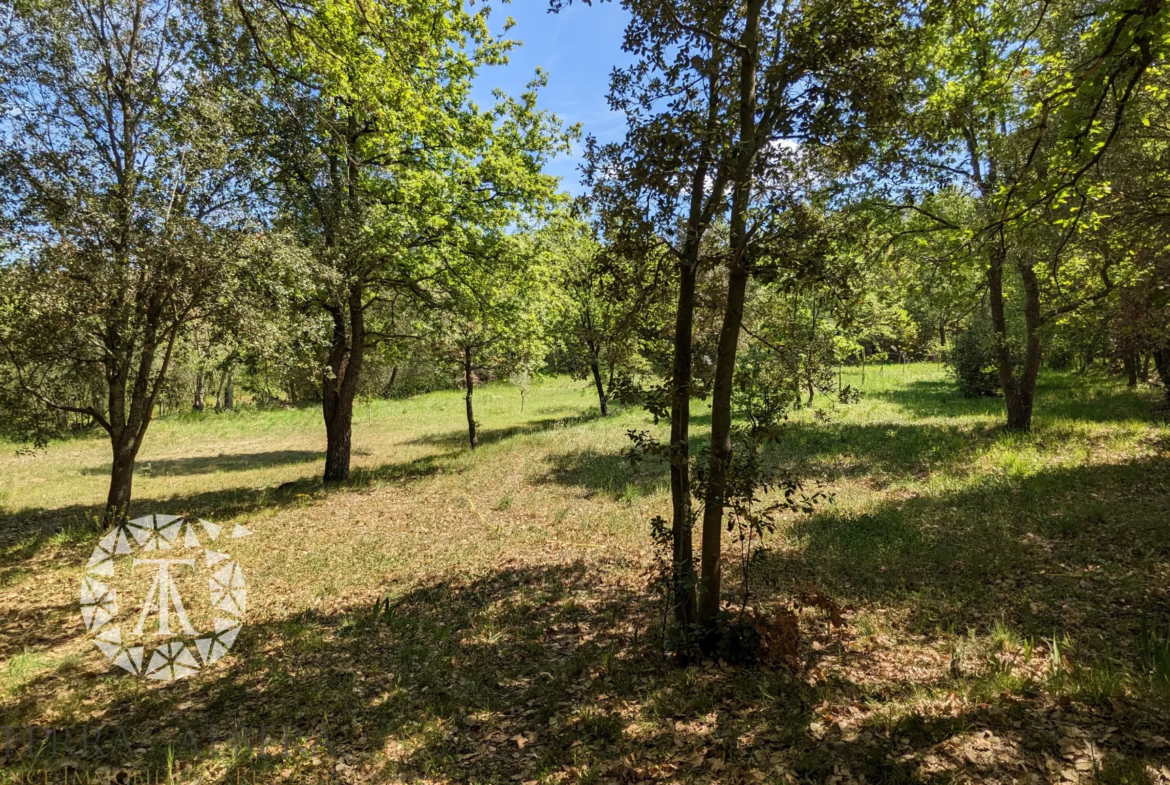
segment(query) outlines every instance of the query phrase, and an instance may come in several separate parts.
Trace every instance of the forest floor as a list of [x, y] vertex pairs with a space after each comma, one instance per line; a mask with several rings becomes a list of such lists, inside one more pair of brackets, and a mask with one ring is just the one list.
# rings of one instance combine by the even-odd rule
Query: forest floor
[[[522, 413], [517, 389], [502, 383], [476, 390], [481, 448], [467, 450], [462, 397], [457, 391], [361, 405], [354, 420], [354, 479], [343, 488], [321, 489], [323, 426], [315, 408], [172, 416], [153, 424], [140, 457], [133, 513], [191, 515], [254, 532], [230, 545], [247, 578], [247, 621], [229, 654], [188, 679], [162, 683], [134, 678], [113, 667], [87, 637], [78, 606], [78, 584], [99, 535], [85, 525], [104, 499], [108, 444], [95, 437], [60, 442], [33, 456], [0, 444], [0, 724], [13, 729], [0, 752], [0, 784], [32, 771], [165, 772], [175, 781], [248, 782], [768, 782], [865, 783], [1030, 782], [1170, 783], [1170, 427], [1153, 413], [1154, 390], [1129, 391], [1112, 380], [1044, 373], [1031, 434], [1005, 433], [1001, 400], [962, 400], [937, 364], [847, 370], [845, 381], [865, 391], [862, 402], [842, 407], [824, 399], [793, 415], [769, 456], [776, 466], [834, 495], [813, 514], [789, 516], [753, 562], [748, 606], [761, 619], [789, 606], [799, 621], [799, 641], [791, 662], [671, 664], [661, 656], [661, 602], [647, 585], [654, 558], [648, 521], [669, 509], [668, 467], [650, 459], [633, 468], [621, 455], [628, 429], [666, 430], [637, 409], [599, 419], [589, 386], [559, 378], [534, 386]], [[739, 551], [726, 541], [726, 602], [739, 611]], [[80, 750], [80, 730], [100, 726], [115, 747]], [[696, 406], [696, 447], [702, 448], [710, 410]], [[190, 600], [191, 618], [210, 611]]]

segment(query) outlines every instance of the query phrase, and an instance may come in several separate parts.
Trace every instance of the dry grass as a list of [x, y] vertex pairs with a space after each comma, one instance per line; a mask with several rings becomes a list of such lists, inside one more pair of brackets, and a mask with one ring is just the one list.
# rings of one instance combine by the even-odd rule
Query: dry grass
[[[515, 388], [498, 384], [476, 392], [482, 448], [468, 452], [458, 393], [362, 404], [354, 425], [355, 479], [345, 488], [321, 490], [323, 431], [316, 409], [173, 417], [151, 426], [135, 486], [136, 514], [157, 510], [245, 524], [256, 533], [232, 549], [249, 576], [249, 622], [228, 658], [194, 678], [163, 686], [120, 676], [87, 641], [76, 609], [77, 579], [96, 538], [83, 527], [105, 495], [105, 444], [93, 438], [61, 443], [34, 457], [0, 456], [0, 716], [6, 726], [120, 723], [134, 738], [125, 760], [68, 759], [84, 770], [115, 763], [156, 771], [166, 767], [167, 748], [182, 753], [184, 728], [287, 726], [333, 745], [280, 758], [218, 753], [195, 760], [179, 753], [179, 778], [307, 781], [312, 776], [379, 781], [862, 781], [1169, 781], [1166, 699], [1157, 676], [1170, 605], [1170, 433], [1149, 416], [1149, 397], [1103, 381], [1046, 375], [1033, 434], [1013, 437], [1000, 431], [1001, 402], [960, 400], [935, 366], [869, 368], [862, 403], [831, 410], [828, 423], [798, 412], [774, 456], [776, 463], [834, 491], [837, 502], [810, 518], [792, 519], [757, 563], [751, 603], [764, 612], [813, 584], [844, 605], [847, 625], [834, 630], [819, 609], [801, 609], [801, 668], [669, 667], [658, 656], [657, 608], [645, 589], [648, 518], [667, 509], [666, 467], [650, 463], [633, 470], [620, 458], [627, 428], [653, 428], [641, 411], [596, 419], [590, 389], [562, 379], [533, 388], [523, 414]], [[6, 761], [11, 771], [41, 766], [21, 754]], [[706, 407], [697, 412], [700, 447]]]

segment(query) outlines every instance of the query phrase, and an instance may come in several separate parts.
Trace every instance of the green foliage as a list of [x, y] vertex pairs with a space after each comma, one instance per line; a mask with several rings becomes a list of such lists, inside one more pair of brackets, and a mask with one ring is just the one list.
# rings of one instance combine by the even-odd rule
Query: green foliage
[[968, 398], [995, 396], [1001, 389], [996, 353], [997, 336], [986, 318], [974, 321], [956, 337], [946, 356], [946, 364], [961, 393]]

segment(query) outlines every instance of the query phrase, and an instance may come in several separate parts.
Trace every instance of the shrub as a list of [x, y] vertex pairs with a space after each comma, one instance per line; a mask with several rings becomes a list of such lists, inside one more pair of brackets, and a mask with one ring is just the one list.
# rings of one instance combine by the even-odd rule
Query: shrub
[[997, 395], [1001, 389], [995, 352], [996, 335], [989, 322], [984, 319], [975, 322], [957, 336], [947, 356], [946, 363], [962, 394], [969, 398]]

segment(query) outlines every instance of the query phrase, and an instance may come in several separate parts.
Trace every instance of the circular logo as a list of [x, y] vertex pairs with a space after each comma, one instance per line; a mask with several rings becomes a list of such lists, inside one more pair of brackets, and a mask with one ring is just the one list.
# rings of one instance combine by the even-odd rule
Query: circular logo
[[[246, 586], [241, 568], [227, 551], [228, 541], [253, 534], [238, 523], [228, 533], [224, 527], [204, 520], [157, 514], [132, 520], [107, 532], [96, 546], [86, 566], [80, 589], [81, 616], [94, 645], [114, 664], [137, 676], [165, 681], [191, 676], [229, 652], [242, 626], [246, 607]], [[119, 607], [133, 609], [130, 614], [122, 615]]]

